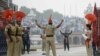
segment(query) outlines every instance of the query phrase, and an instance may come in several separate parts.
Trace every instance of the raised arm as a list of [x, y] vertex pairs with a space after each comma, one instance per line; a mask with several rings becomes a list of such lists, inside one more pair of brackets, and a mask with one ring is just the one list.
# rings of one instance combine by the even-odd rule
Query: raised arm
[[35, 20], [36, 24], [39, 28], [44, 28], [42, 29], [46, 28], [42, 26], [36, 21], [38, 20]]
[[58, 28], [59, 28], [63, 22], [64, 21], [63, 18], [60, 24], [55, 27]]
[[5, 29], [4, 33], [6, 37], [7, 40], [9, 37], [8, 32], [8, 28], [5, 27]]
[[72, 34], [72, 30], [70, 33], [67, 34], [70, 35]]
[[63, 36], [65, 34], [60, 30], [60, 32]]

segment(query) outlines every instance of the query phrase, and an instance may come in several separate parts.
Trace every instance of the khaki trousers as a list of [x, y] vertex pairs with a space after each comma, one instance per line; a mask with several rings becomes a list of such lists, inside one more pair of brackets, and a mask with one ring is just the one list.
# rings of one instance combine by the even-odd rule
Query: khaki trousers
[[42, 51], [46, 51], [46, 39], [42, 39]]
[[16, 37], [15, 36], [11, 36], [12, 40], [12, 43], [9, 38], [8, 40], [7, 38], [7, 56], [16, 56]]
[[93, 56], [93, 51], [92, 44], [91, 42], [89, 46], [90, 47], [86, 46], [87, 56]]
[[16, 49], [17, 47], [16, 52], [16, 56], [21, 56], [22, 50], [23, 45], [22, 36], [17, 36], [18, 40], [18, 42], [16, 44]]
[[56, 52], [55, 43], [54, 37], [46, 37], [46, 56], [50, 56], [50, 47], [51, 47], [53, 55], [54, 56], [56, 56]]

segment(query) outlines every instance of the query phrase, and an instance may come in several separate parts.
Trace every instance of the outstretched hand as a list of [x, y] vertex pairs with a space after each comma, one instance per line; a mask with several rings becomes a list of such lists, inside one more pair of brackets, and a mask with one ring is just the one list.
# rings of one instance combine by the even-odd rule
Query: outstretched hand
[[59, 28], [63, 22], [65, 20], [62, 19], [60, 23], [56, 28]]

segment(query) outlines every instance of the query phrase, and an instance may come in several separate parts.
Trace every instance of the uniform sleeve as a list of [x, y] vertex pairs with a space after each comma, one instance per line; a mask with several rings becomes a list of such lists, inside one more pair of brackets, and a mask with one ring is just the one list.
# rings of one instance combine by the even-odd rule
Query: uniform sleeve
[[57, 28], [54, 24], [53, 27], [55, 31]]
[[46, 29], [47, 25], [41, 25], [40, 28], [45, 29]]
[[45, 29], [47, 25], [42, 25], [42, 28]]
[[38, 23], [37, 22], [36, 20], [36, 25], [41, 28], [44, 29], [45, 29], [45, 26]]
[[5, 28], [5, 32], [7, 32], [9, 27], [11, 26], [9, 25], [8, 24]]

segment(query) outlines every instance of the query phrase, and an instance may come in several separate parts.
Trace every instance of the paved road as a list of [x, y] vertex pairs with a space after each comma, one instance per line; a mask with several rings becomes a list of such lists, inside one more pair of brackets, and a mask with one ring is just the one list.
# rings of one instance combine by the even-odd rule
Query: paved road
[[[59, 49], [55, 50], [57, 51], [57, 56], [86, 56], [86, 51], [85, 47], [74, 47], [69, 50], [71, 51], [64, 51], [63, 49]], [[21, 56], [44, 56], [46, 55], [42, 55], [42, 51], [39, 49], [40, 50], [30, 52], [30, 54], [25, 54]], [[51, 51], [51, 56], [52, 56], [52, 52]]]

